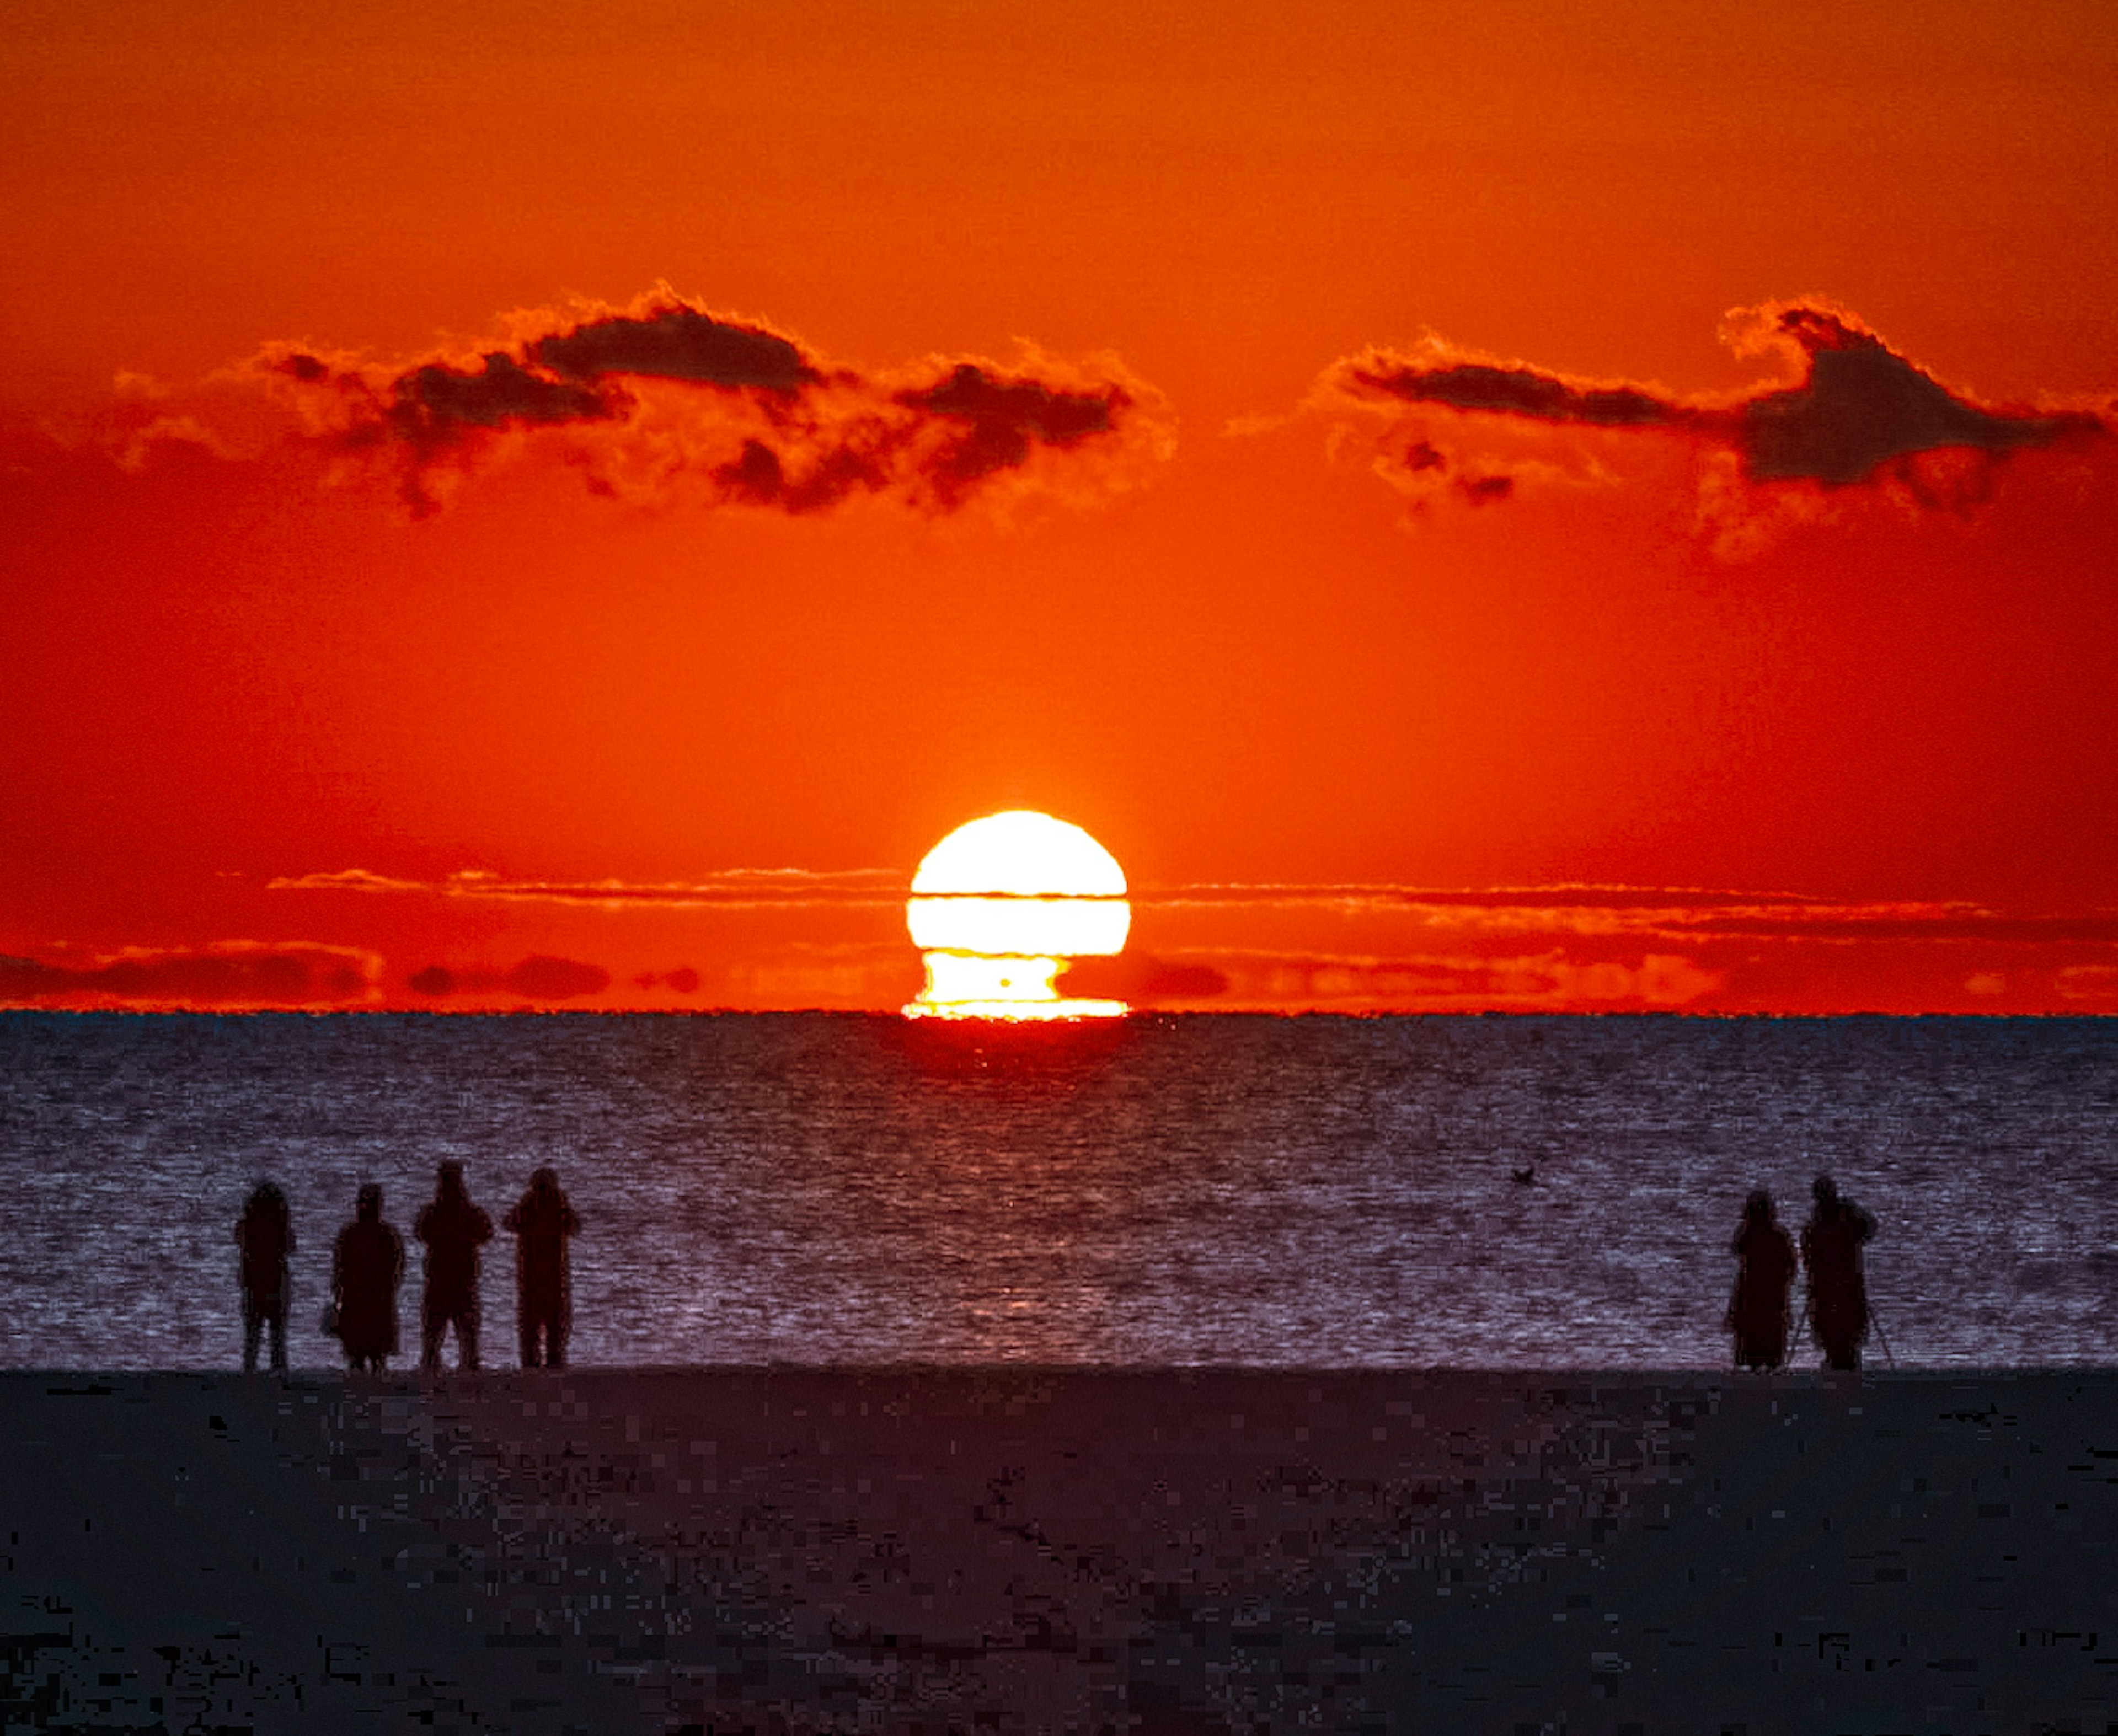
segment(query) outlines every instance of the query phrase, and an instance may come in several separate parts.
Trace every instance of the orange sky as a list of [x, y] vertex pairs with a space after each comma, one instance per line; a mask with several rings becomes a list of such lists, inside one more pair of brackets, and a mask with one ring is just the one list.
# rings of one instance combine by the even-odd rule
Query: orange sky
[[0, 626], [8, 647], [0, 861], [0, 1004], [896, 1007], [920, 981], [900, 903], [919, 856], [963, 819], [1028, 805], [1084, 824], [1120, 858], [1140, 895], [1126, 959], [1076, 972], [1145, 1004], [1300, 1009], [2118, 1011], [2118, 28], [2105, 6], [1866, 7], [1795, 29], [1765, 8], [1585, 6], [346, 6], [323, 20], [230, 4], [35, 4], [1, 21]]

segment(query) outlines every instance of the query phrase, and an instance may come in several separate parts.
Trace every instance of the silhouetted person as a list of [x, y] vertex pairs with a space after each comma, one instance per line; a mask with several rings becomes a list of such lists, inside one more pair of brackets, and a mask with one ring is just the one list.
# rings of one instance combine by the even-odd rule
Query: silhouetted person
[[460, 1369], [474, 1371], [478, 1368], [479, 1249], [493, 1234], [490, 1217], [470, 1201], [465, 1187], [460, 1162], [447, 1161], [439, 1166], [435, 1198], [418, 1213], [414, 1234], [425, 1246], [425, 1282], [423, 1304], [423, 1368], [432, 1373], [440, 1370], [442, 1340], [451, 1325], [456, 1331]]
[[397, 1229], [382, 1220], [382, 1194], [379, 1185], [364, 1184], [358, 1190], [355, 1220], [340, 1231], [334, 1248], [332, 1292], [335, 1326], [349, 1369], [380, 1373], [398, 1347], [396, 1300], [405, 1264], [404, 1244]]
[[570, 1293], [567, 1239], [580, 1231], [580, 1221], [551, 1166], [542, 1166], [534, 1170], [529, 1189], [506, 1216], [503, 1226], [516, 1238], [518, 1313], [521, 1360], [524, 1368], [563, 1368], [570, 1318]]
[[1801, 1235], [1801, 1258], [1807, 1274], [1808, 1314], [1812, 1332], [1831, 1369], [1857, 1370], [1870, 1320], [1861, 1249], [1874, 1235], [1875, 1220], [1856, 1203], [1840, 1196], [1830, 1175], [1820, 1174], [1812, 1185], [1815, 1207]]
[[1790, 1292], [1798, 1264], [1793, 1240], [1776, 1219], [1770, 1194], [1760, 1189], [1748, 1195], [1744, 1218], [1731, 1246], [1740, 1263], [1725, 1322], [1734, 1335], [1735, 1361], [1739, 1367], [1775, 1369], [1785, 1364], [1790, 1319]]
[[288, 1297], [288, 1260], [296, 1244], [284, 1194], [274, 1184], [265, 1180], [252, 1189], [234, 1232], [239, 1249], [244, 1326], [243, 1369], [247, 1374], [256, 1370], [261, 1335], [269, 1328], [271, 1338], [270, 1366], [274, 1372], [284, 1373], [287, 1368], [285, 1326]]

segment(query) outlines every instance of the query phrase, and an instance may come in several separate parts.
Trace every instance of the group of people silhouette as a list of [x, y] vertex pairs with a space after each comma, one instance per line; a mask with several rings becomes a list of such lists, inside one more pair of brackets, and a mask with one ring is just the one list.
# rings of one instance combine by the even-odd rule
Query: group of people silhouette
[[[1861, 1248], [1875, 1233], [1873, 1217], [1840, 1193], [1831, 1176], [1820, 1174], [1813, 1183], [1814, 1208], [1800, 1238], [1799, 1269], [1806, 1273], [1806, 1318], [1829, 1369], [1857, 1370], [1861, 1349], [1874, 1318], [1866, 1291]], [[1792, 1323], [1791, 1289], [1798, 1267], [1796, 1244], [1777, 1220], [1770, 1193], [1760, 1189], [1749, 1194], [1742, 1222], [1732, 1242], [1739, 1270], [1725, 1322], [1733, 1335], [1737, 1366], [1771, 1370], [1785, 1365]]]
[[[414, 1219], [414, 1235], [426, 1249], [421, 1315], [422, 1367], [438, 1373], [448, 1333], [455, 1331], [459, 1368], [479, 1368], [480, 1249], [494, 1235], [493, 1219], [469, 1197], [460, 1162], [445, 1161], [438, 1168], [435, 1194]], [[380, 1373], [399, 1349], [398, 1302], [406, 1259], [403, 1236], [382, 1217], [382, 1189], [370, 1183], [358, 1189], [354, 1219], [340, 1231], [334, 1246], [331, 1297], [321, 1322], [326, 1333], [339, 1339], [349, 1369]], [[518, 1318], [521, 1363], [525, 1367], [563, 1368], [570, 1322], [569, 1240], [581, 1226], [552, 1167], [536, 1169], [527, 1189], [502, 1223], [516, 1239]], [[277, 1184], [266, 1180], [254, 1189], [236, 1226], [244, 1318], [243, 1369], [255, 1372], [262, 1340], [269, 1335], [271, 1368], [284, 1372], [289, 1262], [296, 1244], [287, 1199]]]
[[[1739, 1268], [1726, 1317], [1738, 1367], [1771, 1370], [1786, 1365], [1792, 1318], [1791, 1293], [1797, 1272], [1806, 1272], [1806, 1318], [1830, 1369], [1856, 1370], [1873, 1318], [1866, 1290], [1861, 1249], [1875, 1234], [1874, 1218], [1820, 1174], [1813, 1183], [1814, 1209], [1797, 1244], [1778, 1221], [1770, 1193], [1754, 1189], [1732, 1245]], [[413, 1232], [426, 1249], [421, 1315], [422, 1369], [438, 1373], [448, 1332], [456, 1332], [459, 1368], [479, 1367], [480, 1249], [494, 1234], [491, 1217], [469, 1198], [459, 1161], [439, 1165], [434, 1198], [419, 1211]], [[382, 1190], [371, 1183], [358, 1188], [354, 1218], [336, 1237], [324, 1331], [339, 1340], [349, 1369], [380, 1373], [399, 1349], [397, 1300], [406, 1260], [403, 1237], [382, 1216]], [[520, 1358], [525, 1368], [563, 1368], [570, 1322], [569, 1242], [581, 1224], [551, 1167], [539, 1167], [502, 1225], [516, 1239]], [[255, 1372], [262, 1339], [270, 1335], [271, 1369], [285, 1370], [289, 1262], [296, 1245], [287, 1200], [276, 1184], [266, 1180], [254, 1189], [235, 1227], [243, 1303], [245, 1372]]]

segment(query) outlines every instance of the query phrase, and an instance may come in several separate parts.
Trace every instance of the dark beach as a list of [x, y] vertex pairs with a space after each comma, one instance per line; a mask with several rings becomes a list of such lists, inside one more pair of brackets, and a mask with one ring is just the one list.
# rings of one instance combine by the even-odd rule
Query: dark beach
[[1787, 1375], [1028, 1370], [1024, 1369], [509, 1372], [444, 1382], [183, 1374], [5, 1374], [6, 1729], [560, 1731], [1396, 1730], [2025, 1732], [2118, 1729], [2118, 1374]]

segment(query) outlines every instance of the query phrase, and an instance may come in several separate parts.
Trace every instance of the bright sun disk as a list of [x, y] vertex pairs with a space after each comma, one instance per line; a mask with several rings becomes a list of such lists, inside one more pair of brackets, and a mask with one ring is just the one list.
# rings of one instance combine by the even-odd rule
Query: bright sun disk
[[958, 828], [927, 854], [913, 879], [906, 916], [913, 940], [923, 949], [927, 979], [918, 996], [903, 1009], [909, 1016], [1046, 1019], [1110, 1017], [1128, 1010], [1122, 1001], [1064, 998], [1055, 985], [1059, 969], [1073, 957], [1115, 955], [1122, 950], [1131, 925], [1125, 876], [1116, 859], [1083, 829], [1035, 810], [1015, 810], [987, 815]]

